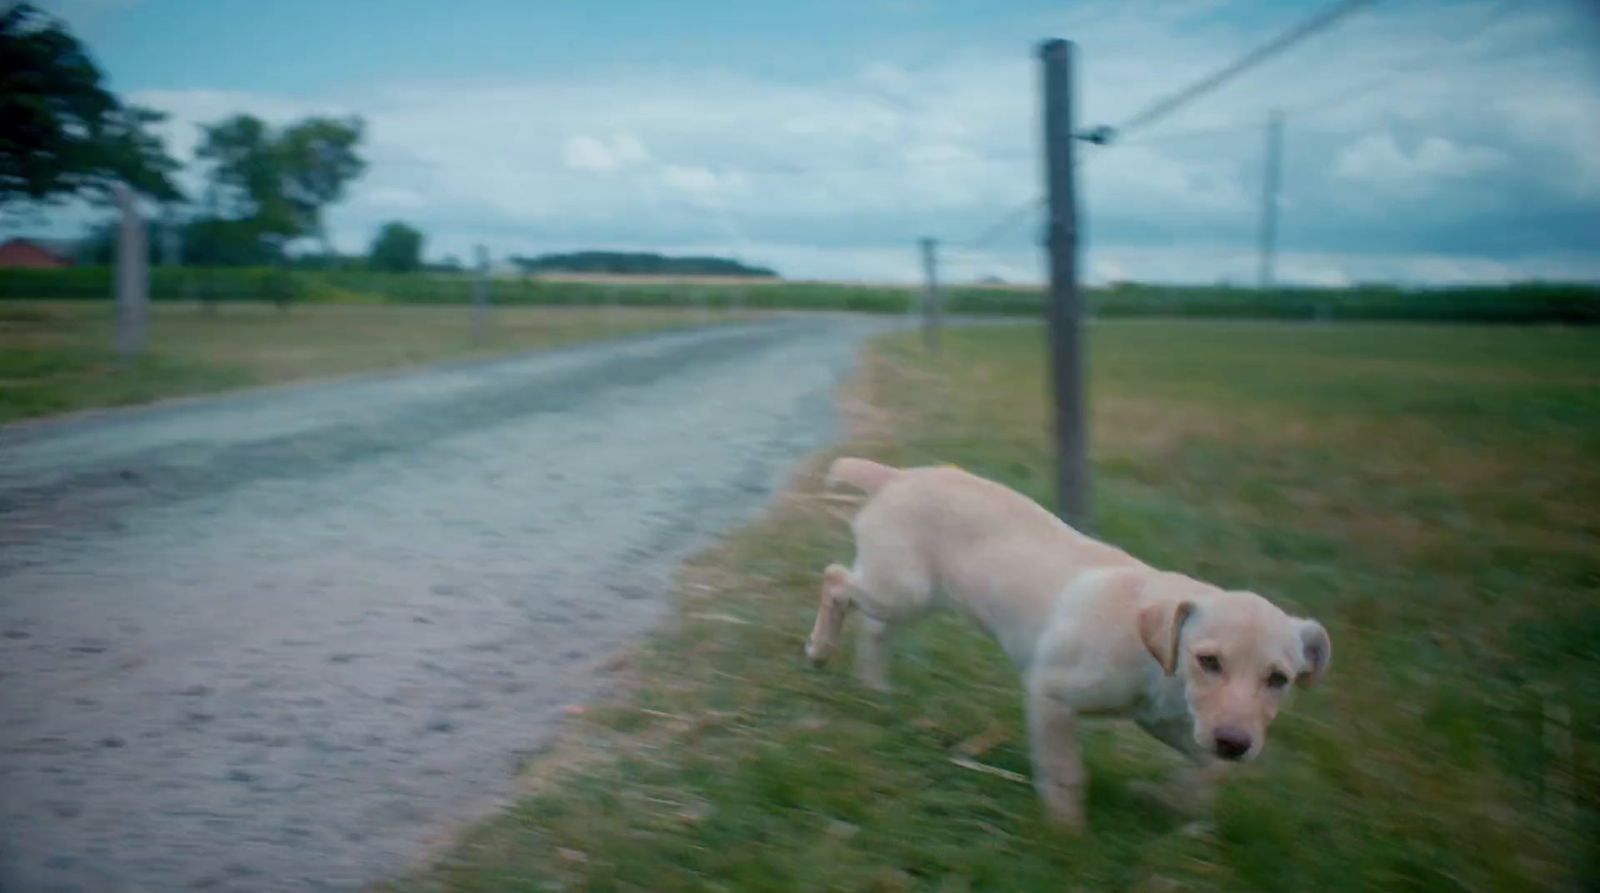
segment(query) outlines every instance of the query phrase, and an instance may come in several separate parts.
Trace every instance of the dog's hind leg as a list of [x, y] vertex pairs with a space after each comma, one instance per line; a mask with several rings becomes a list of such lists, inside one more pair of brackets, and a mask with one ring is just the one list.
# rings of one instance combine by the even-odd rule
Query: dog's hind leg
[[865, 686], [881, 691], [888, 690], [888, 651], [891, 630], [909, 623], [932, 605], [932, 574], [914, 530], [898, 518], [896, 504], [881, 495], [858, 515], [852, 525], [856, 541], [856, 561], [850, 571], [834, 564], [824, 575], [823, 602], [813, 640], [828, 654], [837, 643], [839, 624], [830, 606], [841, 601], [860, 610], [862, 614], [855, 655], [855, 675]]
[[[818, 615], [806, 644], [805, 654], [812, 666], [820, 666], [830, 658], [840, 644], [844, 620], [851, 609], [858, 606], [858, 597], [867, 597], [857, 573], [834, 563], [824, 571], [819, 597]], [[868, 615], [863, 617], [859, 627], [855, 659], [855, 675], [865, 686], [880, 691], [887, 691], [889, 687], [887, 675], [890, 623], [879, 617]]]
[[888, 654], [891, 625], [885, 620], [871, 616], [863, 616], [859, 626], [855, 659], [855, 672], [859, 681], [868, 688], [881, 692], [889, 692], [891, 688], [888, 678]]
[[896, 528], [872, 522], [865, 514], [857, 530], [859, 547], [857, 563], [851, 579], [856, 605], [862, 612], [855, 654], [855, 675], [864, 686], [882, 692], [889, 691], [889, 652], [893, 633], [913, 622], [932, 607], [933, 592], [931, 571], [920, 557], [915, 543], [907, 541]]
[[844, 620], [852, 604], [850, 593], [853, 586], [853, 574], [840, 564], [831, 564], [824, 572], [819, 598], [818, 614], [812, 631], [806, 642], [805, 652], [808, 660], [813, 666], [822, 666], [838, 647]]

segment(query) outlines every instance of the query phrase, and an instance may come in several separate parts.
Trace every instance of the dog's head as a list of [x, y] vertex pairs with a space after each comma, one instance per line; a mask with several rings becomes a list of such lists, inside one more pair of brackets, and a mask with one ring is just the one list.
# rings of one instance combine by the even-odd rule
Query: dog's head
[[1281, 708], [1291, 684], [1307, 685], [1328, 670], [1332, 646], [1326, 631], [1317, 621], [1292, 617], [1254, 593], [1211, 591], [1202, 598], [1196, 588], [1203, 585], [1174, 575], [1166, 575], [1146, 586], [1147, 603], [1138, 614], [1139, 633], [1146, 647], [1168, 676], [1181, 675], [1186, 683], [1186, 696], [1194, 722], [1193, 735], [1200, 748], [1227, 760], [1252, 760], [1265, 744], [1266, 729]]

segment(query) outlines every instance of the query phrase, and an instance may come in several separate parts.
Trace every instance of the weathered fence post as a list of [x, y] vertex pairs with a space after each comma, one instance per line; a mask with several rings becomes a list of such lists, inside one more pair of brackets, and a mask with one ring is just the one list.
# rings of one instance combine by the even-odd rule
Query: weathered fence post
[[114, 198], [120, 214], [116, 258], [115, 286], [116, 322], [116, 350], [122, 362], [129, 363], [143, 351], [145, 345], [148, 308], [148, 255], [144, 223], [140, 215], [136, 197], [130, 188], [120, 183], [114, 186]]
[[482, 347], [485, 343], [487, 337], [488, 291], [488, 276], [489, 262], [487, 248], [481, 244], [476, 246], [476, 274], [473, 282], [472, 295], [472, 336], [474, 345]]
[[929, 352], [938, 353], [940, 345], [940, 330], [942, 323], [942, 297], [939, 289], [937, 275], [937, 241], [932, 238], [924, 238], [920, 240], [924, 274], [924, 286], [922, 297], [924, 341]]
[[1072, 93], [1072, 43], [1058, 39], [1047, 41], [1040, 47], [1043, 83], [1044, 154], [1048, 192], [1047, 242], [1050, 276], [1047, 306], [1055, 432], [1058, 454], [1058, 510], [1065, 520], [1081, 530], [1089, 528], [1089, 482], [1084, 375], [1085, 360], [1081, 329], [1082, 306], [1077, 274], [1077, 240]]

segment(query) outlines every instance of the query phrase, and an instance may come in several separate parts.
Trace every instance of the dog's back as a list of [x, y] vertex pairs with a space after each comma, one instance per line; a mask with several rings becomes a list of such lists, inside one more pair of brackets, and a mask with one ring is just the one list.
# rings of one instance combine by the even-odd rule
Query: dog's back
[[920, 540], [946, 541], [955, 537], [968, 546], [990, 539], [1023, 540], [1029, 545], [1048, 543], [1069, 553], [1072, 561], [1086, 566], [1137, 563], [1130, 555], [1071, 528], [1035, 501], [1006, 486], [948, 465], [901, 469], [865, 459], [844, 456], [833, 463], [827, 479], [830, 486], [849, 485], [872, 496], [858, 517], [879, 516]]
[[852, 523], [866, 600], [887, 612], [914, 611], [944, 599], [993, 626], [999, 615], [1021, 611], [1042, 622], [1062, 583], [1088, 567], [1139, 565], [1129, 554], [1079, 533], [1032, 500], [1010, 488], [951, 466], [899, 469], [862, 459], [847, 458], [836, 461], [828, 479], [873, 494]]

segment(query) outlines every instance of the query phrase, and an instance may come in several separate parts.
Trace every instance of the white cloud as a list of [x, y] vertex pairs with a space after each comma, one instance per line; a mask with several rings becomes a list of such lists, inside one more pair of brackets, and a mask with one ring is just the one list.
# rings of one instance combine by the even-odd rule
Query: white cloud
[[867, 86], [888, 92], [909, 96], [914, 95], [916, 88], [916, 78], [909, 72], [900, 66], [884, 61], [871, 62], [863, 68], [858, 76], [860, 81]]
[[249, 113], [275, 124], [281, 124], [309, 115], [344, 115], [354, 113], [351, 107], [337, 103], [309, 101], [297, 98], [245, 92], [206, 89], [176, 90], [140, 90], [130, 97], [132, 102], [171, 113], [174, 117], [163, 125], [168, 148], [179, 155], [187, 157], [199, 143], [201, 135], [198, 125], [217, 121], [234, 114]]
[[1403, 192], [1424, 191], [1441, 181], [1468, 177], [1495, 169], [1505, 163], [1505, 156], [1499, 151], [1483, 147], [1459, 146], [1447, 139], [1435, 136], [1425, 138], [1409, 152], [1403, 149], [1390, 132], [1367, 133], [1339, 153], [1334, 168], [1335, 176], [1354, 182], [1391, 187]]
[[[1558, 280], [1594, 280], [1600, 277], [1600, 257], [1558, 252], [1528, 254], [1497, 259], [1429, 253], [1373, 253], [1284, 251], [1276, 257], [1275, 280], [1285, 283], [1324, 286], [1343, 286], [1365, 282], [1393, 282], [1410, 285], [1495, 283], [1535, 279]], [[1256, 283], [1258, 256], [1253, 250], [1235, 244], [1197, 243], [1164, 247], [1117, 245], [1100, 247], [1089, 251], [1090, 282], [1097, 283], [1130, 279], [1150, 279], [1183, 283], [1248, 285]]]
[[400, 187], [379, 187], [367, 190], [360, 194], [359, 200], [367, 206], [375, 209], [414, 210], [427, 207], [428, 201], [426, 197], [414, 190]]
[[624, 134], [613, 137], [609, 142], [601, 138], [586, 135], [569, 138], [563, 147], [562, 160], [569, 169], [597, 173], [608, 173], [649, 161], [651, 156], [641, 141], [631, 135]]
[[668, 187], [689, 194], [702, 197], [714, 197], [742, 191], [749, 182], [743, 172], [733, 171], [720, 174], [707, 167], [695, 165], [681, 165], [669, 164], [662, 167], [660, 174], [662, 183]]

